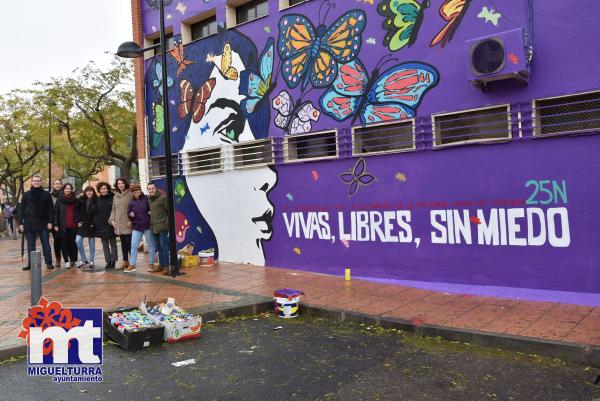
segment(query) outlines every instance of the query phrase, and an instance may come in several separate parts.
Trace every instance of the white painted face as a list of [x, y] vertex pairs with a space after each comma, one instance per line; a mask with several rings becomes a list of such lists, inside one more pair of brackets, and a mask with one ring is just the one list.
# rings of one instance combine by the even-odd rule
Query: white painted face
[[[262, 240], [268, 240], [272, 235], [273, 206], [270, 202], [267, 195], [276, 183], [276, 173], [268, 167], [260, 167], [190, 176], [186, 177], [191, 196], [216, 237], [220, 260], [265, 265], [265, 260], [262, 245]], [[197, 123], [191, 123], [182, 152], [202, 148], [255, 140], [254, 134], [244, 116], [240, 104], [245, 96], [239, 94], [239, 78], [235, 80], [226, 79], [219, 71], [221, 56], [214, 57], [214, 67], [210, 77], [216, 80], [211, 96], [207, 99], [204, 117]], [[232, 51], [232, 65], [239, 73], [246, 68], [237, 53]]]

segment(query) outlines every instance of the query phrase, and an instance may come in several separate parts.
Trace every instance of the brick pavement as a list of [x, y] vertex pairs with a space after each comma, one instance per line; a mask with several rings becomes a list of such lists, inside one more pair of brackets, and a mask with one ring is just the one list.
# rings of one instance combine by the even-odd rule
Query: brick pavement
[[[418, 324], [432, 324], [456, 328], [571, 342], [587, 345], [600, 346], [600, 308], [547, 302], [537, 302], [445, 293], [357, 280], [346, 282], [342, 277], [291, 270], [226, 263], [221, 263], [212, 267], [195, 267], [184, 269], [188, 274], [175, 279], [145, 272], [146, 256], [135, 273], [112, 271], [106, 272], [100, 267], [93, 273], [74, 268], [43, 272], [43, 293], [48, 299], [61, 301], [65, 306], [74, 307], [92, 306], [107, 309], [123, 306], [136, 306], [146, 295], [150, 301], [172, 296], [185, 308], [194, 309], [241, 305], [268, 300], [275, 289], [286, 287], [302, 289], [306, 294], [303, 302], [309, 305], [358, 312], [369, 315], [402, 319]], [[21, 271], [19, 241], [1, 239], [0, 244], [0, 342], [13, 341], [19, 330], [20, 320], [26, 315], [30, 297], [29, 286], [30, 273]], [[104, 266], [101, 249], [95, 265]]]

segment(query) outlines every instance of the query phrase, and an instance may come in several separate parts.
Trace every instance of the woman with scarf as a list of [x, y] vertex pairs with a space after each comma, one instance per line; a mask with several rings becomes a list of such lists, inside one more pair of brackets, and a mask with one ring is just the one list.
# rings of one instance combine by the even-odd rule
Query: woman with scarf
[[[63, 185], [61, 179], [54, 179], [52, 186], [52, 191], [50, 192], [52, 200], [53, 206], [54, 208], [56, 205], [56, 203], [62, 192]], [[57, 236], [56, 231], [52, 230], [53, 244], [53, 248], [55, 256], [56, 262], [56, 266], [60, 266], [61, 262], [61, 239]]]
[[97, 189], [100, 194], [96, 201], [96, 211], [94, 223], [97, 237], [101, 238], [103, 251], [106, 263], [105, 269], [114, 269], [118, 259], [116, 238], [113, 226], [109, 222], [110, 216], [112, 209], [114, 194], [111, 190], [110, 185], [104, 181], [97, 184]]
[[131, 251], [131, 241], [132, 235], [131, 222], [128, 217], [128, 205], [132, 198], [132, 194], [129, 188], [129, 182], [124, 178], [118, 178], [115, 184], [115, 194], [113, 200], [111, 213], [109, 218], [109, 222], [114, 228], [115, 234], [119, 237], [121, 242], [122, 256], [123, 263], [116, 269], [118, 270], [126, 268], [129, 264], [129, 255]]
[[[95, 245], [95, 229], [94, 222], [97, 209], [97, 203], [96, 205], [97, 196], [93, 186], [87, 186], [84, 190], [83, 194], [79, 199], [76, 206], [77, 233], [76, 238], [76, 244], [82, 260], [75, 265], [78, 267], [84, 267], [89, 266], [92, 270], [94, 267]], [[90, 259], [88, 260], [85, 251], [84, 242], [84, 238], [88, 238], [88, 243], [90, 255]]]
[[63, 188], [63, 193], [59, 196], [54, 209], [54, 229], [57, 235], [61, 240], [61, 250], [66, 269], [74, 266], [77, 260], [77, 248], [75, 240], [77, 232], [76, 211], [76, 207], [77, 199], [75, 195], [71, 183], [66, 183]]
[[148, 197], [144, 195], [139, 184], [134, 184], [130, 186], [134, 198], [130, 202], [128, 208], [128, 215], [132, 222], [132, 229], [131, 256], [129, 266], [123, 271], [128, 272], [132, 272], [136, 270], [138, 250], [142, 237], [145, 236], [148, 248], [150, 266], [154, 265], [156, 254], [156, 244], [155, 237], [150, 228], [150, 206]]

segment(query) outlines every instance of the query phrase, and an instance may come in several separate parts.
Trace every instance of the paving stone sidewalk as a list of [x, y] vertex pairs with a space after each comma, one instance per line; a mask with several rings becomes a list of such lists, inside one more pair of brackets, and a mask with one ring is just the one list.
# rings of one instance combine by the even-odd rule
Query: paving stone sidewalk
[[[359, 280], [346, 281], [342, 277], [291, 270], [221, 262], [215, 266], [185, 268], [187, 275], [173, 278], [147, 272], [147, 255], [142, 256], [136, 272], [104, 271], [101, 247], [98, 240], [96, 266], [93, 272], [74, 268], [49, 271], [43, 268], [43, 295], [51, 300], [57, 300], [69, 307], [101, 307], [106, 310], [122, 306], [137, 306], [145, 295], [151, 301], [173, 296], [181, 306], [194, 310], [213, 310], [268, 301], [276, 289], [287, 287], [302, 289], [306, 294], [303, 301], [306, 305], [341, 310], [379, 317], [409, 321], [416, 326], [427, 324], [445, 326], [451, 328], [566, 342], [596, 347], [600, 347], [600, 308], [595, 307], [545, 302], [537, 302], [436, 292], [402, 286], [383, 284]], [[20, 242], [3, 238], [0, 242], [0, 346], [15, 342], [22, 318], [26, 315], [30, 300], [30, 272], [21, 271]]]

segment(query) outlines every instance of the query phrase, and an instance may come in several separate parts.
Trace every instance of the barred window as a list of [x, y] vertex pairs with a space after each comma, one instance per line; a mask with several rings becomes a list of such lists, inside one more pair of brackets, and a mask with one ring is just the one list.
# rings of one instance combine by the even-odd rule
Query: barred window
[[268, 0], [252, 0], [236, 7], [236, 24], [239, 24], [251, 21], [259, 18], [263, 16], [268, 15]]
[[315, 133], [287, 136], [284, 143], [284, 157], [286, 161], [332, 158], [337, 156], [338, 152], [337, 141], [337, 131], [325, 131]]
[[560, 97], [537, 100], [533, 101], [534, 117], [534, 134], [539, 136], [556, 134], [579, 133], [600, 130], [600, 92], [593, 92]]
[[[149, 172], [150, 178], [155, 178], [162, 177], [166, 176], [167, 172], [167, 167], [166, 160], [165, 156], [160, 156], [156, 157], [151, 157], [149, 164]], [[179, 175], [179, 164], [178, 155], [172, 155], [172, 175]]]
[[195, 23], [190, 25], [191, 35], [191, 40], [195, 40], [209, 36], [217, 32], [217, 24], [216, 17], [217, 16], [213, 15], [205, 19], [199, 21]]
[[212, 147], [188, 152], [184, 155], [182, 161], [184, 174], [188, 175], [200, 174], [208, 172], [223, 170], [223, 160], [221, 147]]
[[432, 117], [435, 146], [441, 146], [445, 145], [469, 142], [483, 142], [492, 140], [507, 139], [511, 138], [511, 132], [510, 109], [508, 105], [489, 107], [489, 108], [434, 115]]
[[415, 148], [414, 134], [414, 120], [407, 120], [390, 124], [369, 125], [362, 127], [357, 127], [353, 129], [353, 154], [355, 155], [412, 150]]
[[234, 167], [237, 168], [241, 167], [265, 165], [272, 164], [274, 159], [274, 155], [272, 141], [271, 139], [266, 139], [264, 140], [260, 140], [240, 143], [234, 145]]

